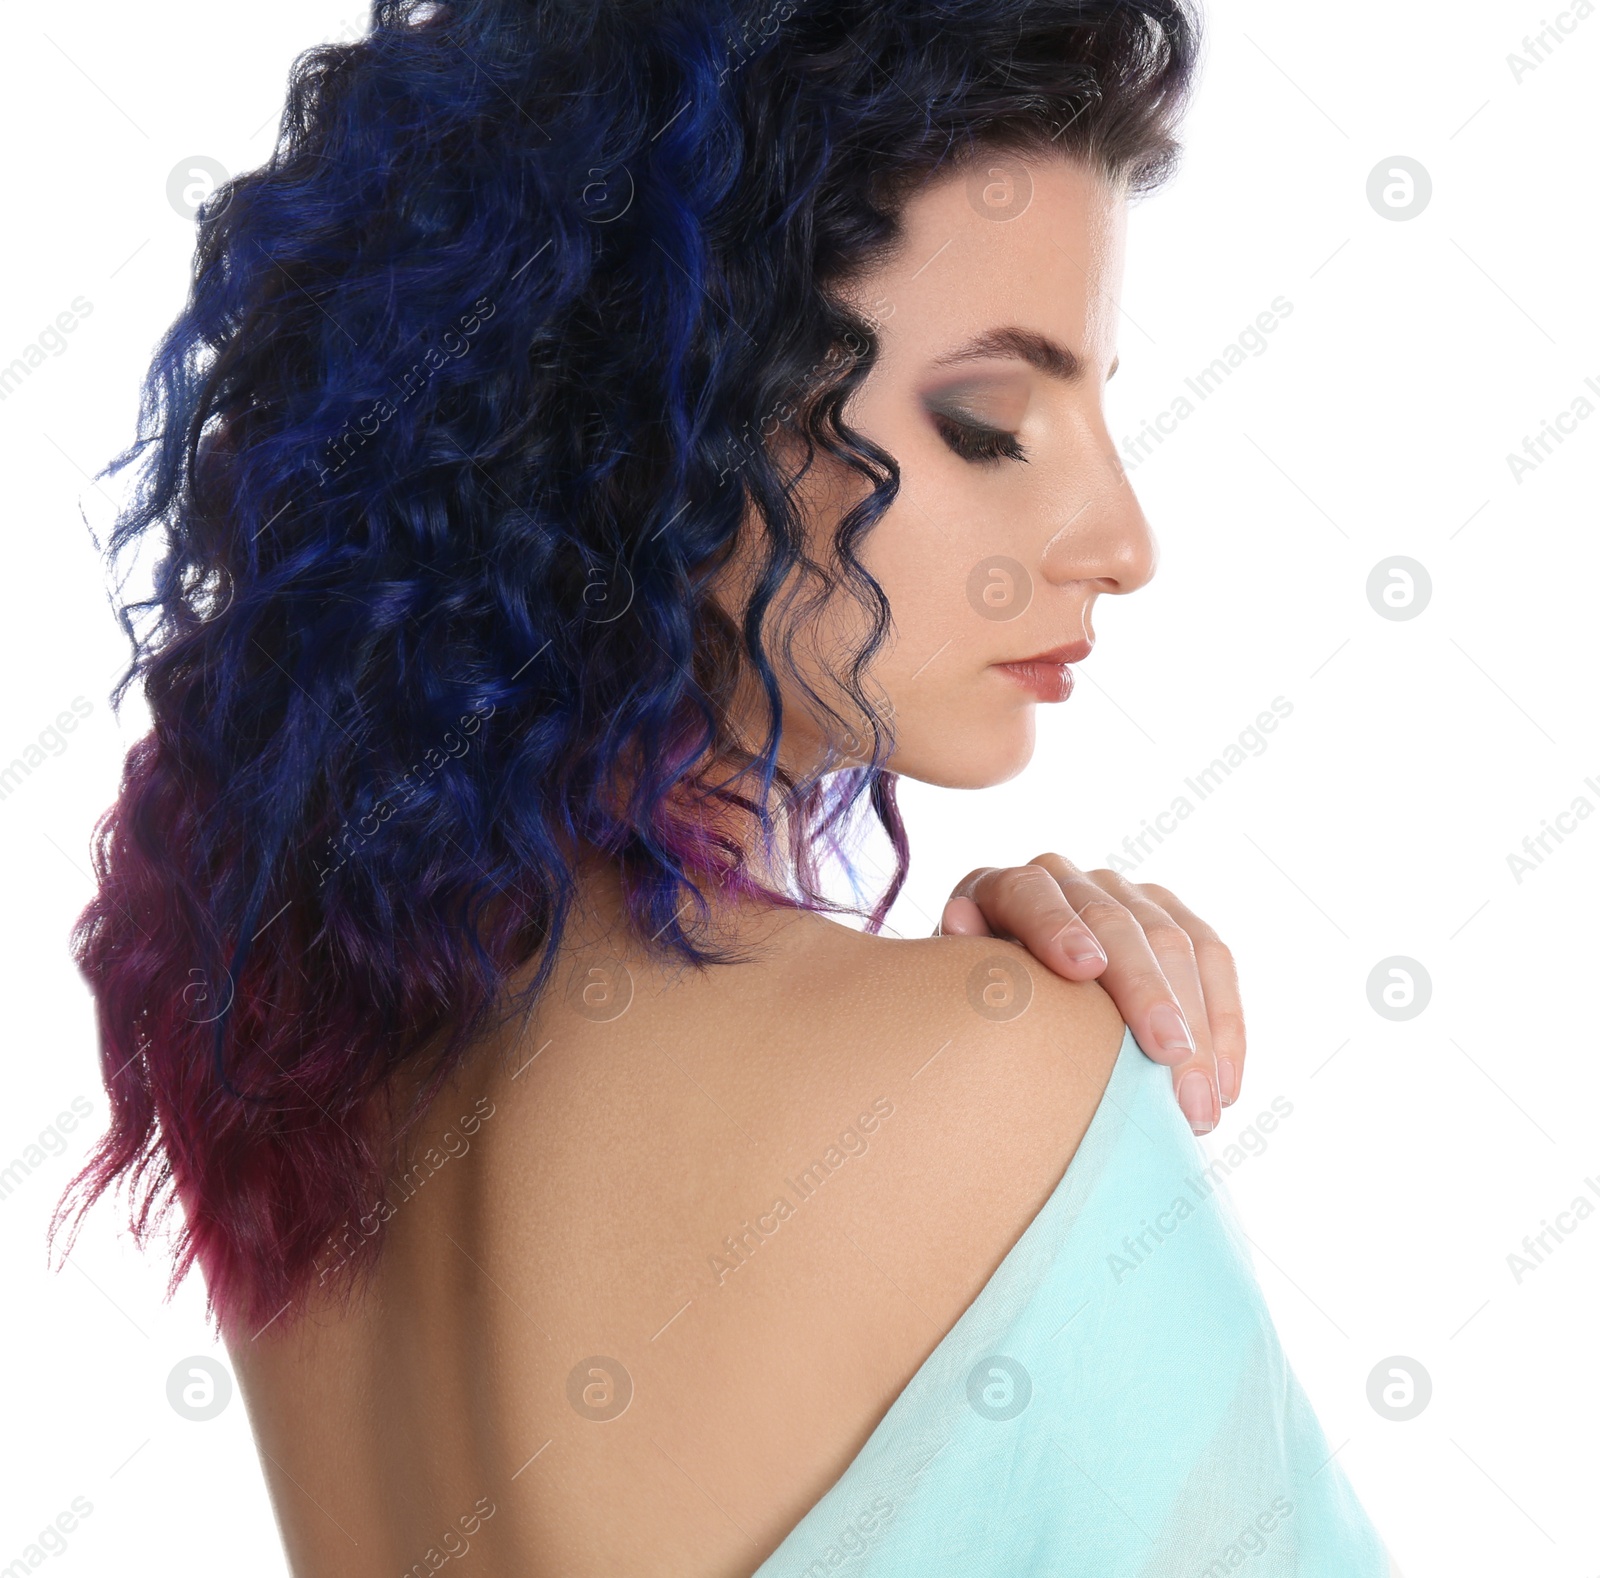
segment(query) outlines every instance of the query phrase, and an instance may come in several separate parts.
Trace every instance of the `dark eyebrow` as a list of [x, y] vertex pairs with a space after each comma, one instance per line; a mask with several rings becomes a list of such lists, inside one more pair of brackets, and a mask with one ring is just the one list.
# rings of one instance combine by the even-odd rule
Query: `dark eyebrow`
[[1013, 326], [988, 330], [955, 350], [934, 358], [933, 366], [946, 366], [989, 357], [1011, 357], [1023, 360], [1051, 378], [1065, 382], [1074, 382], [1082, 376], [1083, 364], [1076, 354], [1049, 337], [1036, 331]]

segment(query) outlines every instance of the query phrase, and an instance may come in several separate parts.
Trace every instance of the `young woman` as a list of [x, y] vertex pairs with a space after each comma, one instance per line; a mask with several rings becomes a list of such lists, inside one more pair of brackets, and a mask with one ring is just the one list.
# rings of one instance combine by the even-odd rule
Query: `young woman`
[[[895, 776], [979, 789], [1025, 768], [1039, 703], [1065, 699], [1100, 596], [1135, 592], [1155, 571], [1156, 547], [1105, 430], [1127, 203], [1167, 171], [1198, 42], [1186, 0], [795, 0], [778, 8], [682, 1], [475, 0], [413, 8], [384, 1], [367, 40], [312, 52], [297, 68], [278, 153], [204, 211], [193, 295], [150, 376], [145, 481], [115, 546], [160, 527], [171, 539], [151, 600], [128, 611], [155, 730], [131, 755], [77, 946], [98, 1001], [113, 1125], [84, 1181], [87, 1196], [131, 1177], [140, 1228], [168, 1201], [183, 1207], [179, 1273], [199, 1264], [245, 1391], [293, 1570], [304, 1578], [430, 1573], [471, 1553], [474, 1574], [1117, 1573], [1387, 1574], [1391, 1567], [1285, 1363], [1230, 1215], [1192, 1140], [1237, 1092], [1242, 1034], [1225, 953], [1176, 900], [1052, 858], [964, 883], [937, 939], [878, 934], [907, 862]], [[849, 870], [857, 806], [887, 831], [897, 869], [860, 929], [830, 918], [828, 861]], [[1093, 928], [1113, 946], [1109, 996], [1071, 946]], [[1162, 987], [1141, 925], [1175, 961]]]

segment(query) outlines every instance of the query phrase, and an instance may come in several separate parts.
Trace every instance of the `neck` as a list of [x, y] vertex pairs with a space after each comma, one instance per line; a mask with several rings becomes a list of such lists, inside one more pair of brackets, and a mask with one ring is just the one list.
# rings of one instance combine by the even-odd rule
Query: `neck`
[[[720, 938], [730, 927], [741, 932], [754, 918], [785, 910], [762, 893], [794, 896], [799, 888], [791, 844], [794, 816], [779, 784], [774, 784], [768, 796], [771, 835], [765, 837], [755, 810], [706, 791], [679, 785], [667, 803], [675, 833], [669, 836], [683, 864], [706, 902], [708, 927]], [[574, 921], [585, 935], [596, 925], [607, 935], [627, 919], [622, 866], [615, 856], [587, 843], [569, 851], [578, 880], [579, 904]], [[734, 783], [732, 766], [707, 775], [712, 785], [752, 802], [758, 787], [746, 777]], [[619, 812], [626, 799], [625, 793], [616, 799]]]

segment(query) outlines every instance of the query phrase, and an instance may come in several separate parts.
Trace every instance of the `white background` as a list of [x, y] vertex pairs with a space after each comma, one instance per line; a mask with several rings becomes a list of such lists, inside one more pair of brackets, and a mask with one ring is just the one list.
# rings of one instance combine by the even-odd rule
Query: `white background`
[[[1097, 649], [1069, 706], [1045, 713], [1033, 768], [981, 797], [904, 785], [916, 863], [895, 927], [930, 932], [948, 887], [972, 865], [1015, 863], [1051, 847], [1090, 867], [1105, 864], [1278, 696], [1293, 706], [1285, 723], [1133, 872], [1174, 889], [1217, 926], [1239, 956], [1252, 1032], [1244, 1097], [1209, 1143], [1214, 1155], [1279, 1095], [1294, 1113], [1231, 1180], [1285, 1344], [1347, 1472], [1409, 1577], [1515, 1573], [1587, 1578], [1600, 1568], [1595, 1439], [1600, 1216], [1585, 1220], [1519, 1283], [1506, 1258], [1600, 1176], [1593, 892], [1600, 818], [1584, 821], [1518, 882], [1506, 858], [1580, 795], [1600, 808], [1600, 740], [1592, 700], [1598, 412], [1519, 482], [1506, 455], [1600, 380], [1593, 151], [1600, 22], [1530, 5], [1367, 0], [1332, 8], [1214, 0], [1205, 72], [1178, 180], [1134, 213], [1112, 424], [1131, 437], [1281, 295], [1293, 313], [1131, 476], [1164, 547], [1158, 578], [1133, 602], [1101, 601]], [[88, 897], [87, 840], [143, 720], [136, 703], [115, 721], [105, 698], [125, 656], [85, 520], [103, 533], [112, 504], [90, 477], [132, 435], [138, 377], [185, 292], [193, 229], [167, 201], [169, 175], [199, 154], [237, 171], [266, 157], [293, 55], [362, 26], [354, 0], [288, 0], [264, 9], [169, 1], [157, 7], [8, 8], [1, 366], [83, 296], [93, 309], [0, 408], [8, 533], [0, 761], [17, 756], [81, 696], [90, 717], [0, 804], [10, 1019], [0, 1167], [21, 1156], [77, 1097], [94, 1112], [0, 1204], [4, 1376], [0, 1405], [0, 1569], [80, 1495], [94, 1507], [48, 1572], [285, 1573], [242, 1405], [196, 1425], [167, 1406], [166, 1377], [182, 1358], [213, 1353], [197, 1282], [162, 1303], [163, 1268], [118, 1240], [113, 1210], [98, 1211], [67, 1270], [46, 1271], [42, 1235], [51, 1205], [105, 1118], [87, 996], [67, 956], [68, 928]], [[1415, 619], [1380, 618], [1365, 593], [1373, 567], [1399, 554], [1427, 567], [1433, 596]], [[1423, 164], [1434, 195], [1415, 219], [1385, 219], [1367, 200], [1368, 173], [1398, 154]], [[1433, 988], [1426, 1010], [1394, 1023], [1368, 1003], [1369, 972], [1397, 954], [1423, 964]], [[1432, 1400], [1409, 1422], [1386, 1420], [1367, 1402], [1368, 1375], [1396, 1355], [1428, 1372]], [[1542, 21], [1566, 17], [1571, 36], [1518, 81], [1507, 58]]]

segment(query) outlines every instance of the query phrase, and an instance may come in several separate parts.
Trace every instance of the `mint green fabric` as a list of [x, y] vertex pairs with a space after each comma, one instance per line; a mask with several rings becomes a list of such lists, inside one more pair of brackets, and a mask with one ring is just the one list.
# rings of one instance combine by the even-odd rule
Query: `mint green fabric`
[[1175, 1104], [1169, 1071], [1145, 1058], [1128, 1032], [1092, 1123], [1061, 1181], [981, 1292], [912, 1378], [845, 1472], [760, 1568], [755, 1578], [921, 1578], [999, 1574], [1044, 1578], [1328, 1578], [1387, 1578], [1391, 1565], [1283, 1354], [1230, 1201]]

